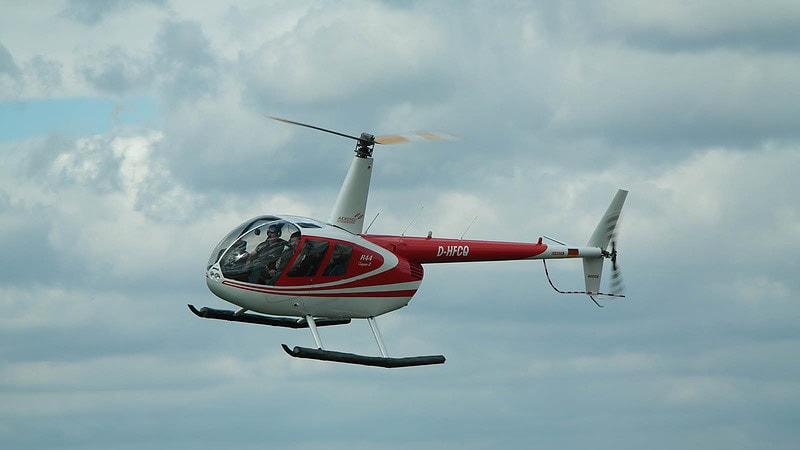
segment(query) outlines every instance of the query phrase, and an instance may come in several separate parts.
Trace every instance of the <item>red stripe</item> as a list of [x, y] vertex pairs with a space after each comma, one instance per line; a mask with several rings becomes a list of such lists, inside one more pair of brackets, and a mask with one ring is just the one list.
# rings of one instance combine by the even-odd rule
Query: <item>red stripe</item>
[[347, 298], [370, 297], [412, 297], [416, 292], [416, 290], [393, 290], [365, 292], [348, 292], [334, 293], [321, 289], [316, 292], [311, 292], [296, 290], [289, 291], [268, 289], [252, 285], [242, 284], [231, 282], [225, 279], [222, 284], [239, 289], [255, 292], [276, 295], [314, 297]]

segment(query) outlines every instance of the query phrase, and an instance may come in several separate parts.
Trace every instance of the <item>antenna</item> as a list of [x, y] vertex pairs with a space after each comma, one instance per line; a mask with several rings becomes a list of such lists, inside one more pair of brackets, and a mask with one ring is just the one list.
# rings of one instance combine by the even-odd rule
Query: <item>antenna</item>
[[413, 223], [420, 214], [421, 212], [424, 208], [424, 206], [420, 206], [420, 207], [417, 213], [412, 219], [407, 226], [406, 226], [401, 234], [401, 236], [404, 236], [407, 230]]
[[463, 240], [464, 237], [474, 223], [478, 217], [479, 216], [475, 216], [464, 231], [459, 238], [459, 240]]
[[542, 235], [542, 237], [551, 241], [557, 244], [566, 246], [567, 244], [564, 243], [552, 238], [545, 235]]
[[369, 230], [373, 224], [376, 220], [380, 213], [378, 212], [369, 224], [363, 234], [368, 234]]

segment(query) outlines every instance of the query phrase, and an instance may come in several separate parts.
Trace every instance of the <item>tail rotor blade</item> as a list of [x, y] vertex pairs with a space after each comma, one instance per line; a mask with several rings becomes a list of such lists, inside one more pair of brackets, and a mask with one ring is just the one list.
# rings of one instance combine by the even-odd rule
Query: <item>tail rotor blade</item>
[[619, 267], [617, 264], [617, 251], [616, 234], [612, 234], [610, 243], [611, 247], [610, 258], [612, 265], [611, 281], [610, 286], [612, 293], [619, 295], [623, 295], [624, 287]]
[[622, 295], [624, 292], [624, 287], [621, 275], [618, 269], [614, 268], [611, 275], [611, 281], [610, 286], [612, 293], [618, 295]]

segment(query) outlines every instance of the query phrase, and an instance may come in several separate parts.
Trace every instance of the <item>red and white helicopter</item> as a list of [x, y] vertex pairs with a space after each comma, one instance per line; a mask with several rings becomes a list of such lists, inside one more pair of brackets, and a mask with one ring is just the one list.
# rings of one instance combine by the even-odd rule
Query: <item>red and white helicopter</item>
[[[293, 357], [384, 367], [403, 367], [445, 363], [444, 355], [419, 356], [400, 358], [389, 357], [375, 318], [406, 306], [422, 284], [425, 264], [481, 261], [579, 259], [583, 262], [585, 291], [557, 292], [586, 294], [594, 301], [597, 295], [621, 297], [621, 284], [616, 265], [617, 255], [613, 235], [627, 192], [619, 189], [585, 246], [569, 246], [546, 237], [557, 245], [544, 244], [541, 236], [536, 243], [505, 242], [442, 238], [387, 235], [373, 235], [362, 232], [373, 164], [372, 156], [375, 144], [391, 144], [409, 141], [402, 135], [376, 137], [365, 132], [358, 137], [310, 125], [270, 116], [276, 120], [346, 137], [356, 141], [355, 154], [328, 221], [282, 214], [259, 216], [246, 221], [231, 231], [214, 249], [206, 266], [206, 283], [216, 296], [239, 307], [237, 311], [188, 306], [198, 317], [294, 328], [310, 328], [317, 348], [282, 346]], [[326, 350], [323, 346], [317, 327], [350, 323], [351, 319], [366, 319], [374, 335], [381, 356], [370, 356]], [[612, 261], [612, 294], [599, 292], [604, 259]], [[439, 134], [417, 133], [417, 138], [440, 140]]]

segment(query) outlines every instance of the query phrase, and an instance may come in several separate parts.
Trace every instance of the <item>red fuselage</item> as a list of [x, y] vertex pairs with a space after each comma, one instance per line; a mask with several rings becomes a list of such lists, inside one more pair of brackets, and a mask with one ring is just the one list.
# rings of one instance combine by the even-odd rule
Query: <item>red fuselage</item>
[[312, 219], [294, 216], [261, 216], [246, 222], [235, 229], [214, 249], [206, 269], [207, 285], [217, 296], [244, 309], [276, 316], [347, 318], [363, 318], [374, 317], [406, 306], [419, 287], [424, 275], [422, 264], [554, 258], [576, 258], [600, 255], [600, 248], [568, 248], [561, 246], [549, 246], [542, 243], [522, 243], [398, 236], [353, 234], [338, 227]]

